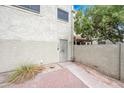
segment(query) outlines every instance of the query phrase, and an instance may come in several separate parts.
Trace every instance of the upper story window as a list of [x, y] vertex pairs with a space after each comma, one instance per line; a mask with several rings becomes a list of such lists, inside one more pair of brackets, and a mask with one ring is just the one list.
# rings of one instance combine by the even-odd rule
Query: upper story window
[[19, 5], [17, 6], [16, 4], [17, 7], [27, 10], [37, 13], [40, 13], [40, 5]]
[[69, 20], [69, 13], [63, 10], [58, 8], [57, 11], [57, 18], [64, 21], [68, 22]]

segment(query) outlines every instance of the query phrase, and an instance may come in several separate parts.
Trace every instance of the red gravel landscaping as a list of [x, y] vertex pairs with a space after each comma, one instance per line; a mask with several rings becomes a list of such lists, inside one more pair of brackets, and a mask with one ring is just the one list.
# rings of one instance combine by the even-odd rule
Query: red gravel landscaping
[[35, 79], [27, 81], [23, 83], [14, 85], [10, 87], [19, 88], [86, 88], [87, 86], [80, 80], [74, 75], [69, 71], [66, 69], [59, 69], [59, 70], [51, 72], [45, 73], [41, 73], [36, 76]]

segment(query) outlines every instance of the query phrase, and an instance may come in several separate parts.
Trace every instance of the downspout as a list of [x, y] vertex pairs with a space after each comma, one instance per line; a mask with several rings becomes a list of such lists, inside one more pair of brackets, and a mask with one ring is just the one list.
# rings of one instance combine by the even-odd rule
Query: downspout
[[71, 6], [71, 44], [72, 48], [71, 46], [72, 56], [72, 60], [71, 58], [72, 62], [76, 61], [74, 59], [74, 42], [73, 44], [74, 40], [73, 36], [74, 28], [73, 16], [72, 9], [73, 11], [73, 6]]

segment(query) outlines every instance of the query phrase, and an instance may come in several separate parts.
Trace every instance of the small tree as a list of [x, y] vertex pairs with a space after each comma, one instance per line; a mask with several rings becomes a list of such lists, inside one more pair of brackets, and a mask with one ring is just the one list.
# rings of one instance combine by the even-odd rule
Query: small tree
[[[121, 41], [122, 43], [123, 37], [121, 31], [123, 31], [119, 29], [119, 26], [123, 26], [124, 22], [124, 6], [92, 6], [94, 7], [90, 7], [86, 10], [85, 15], [83, 13], [81, 8], [77, 13], [76, 13], [74, 25], [75, 25], [75, 30], [77, 34], [81, 34], [83, 38], [84, 37], [92, 39], [94, 37], [98, 38], [100, 40], [107, 40], [107, 39], [114, 43], [119, 42], [117, 41]], [[78, 30], [77, 28], [78, 26]]]
[[82, 9], [81, 9], [78, 11], [77, 12], [74, 18], [74, 28], [76, 29], [74, 29], [76, 33], [76, 34], [80, 34], [81, 36], [82, 37], [88, 39], [90, 39], [91, 40], [94, 35], [92, 31], [93, 31], [92, 22], [90, 19], [90, 17], [84, 15], [82, 11]]

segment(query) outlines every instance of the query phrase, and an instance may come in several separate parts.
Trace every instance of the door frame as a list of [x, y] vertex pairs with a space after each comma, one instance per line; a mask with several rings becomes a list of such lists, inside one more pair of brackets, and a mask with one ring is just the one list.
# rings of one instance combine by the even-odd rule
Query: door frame
[[63, 62], [65, 61], [61, 61], [60, 57], [61, 55], [61, 51], [60, 53], [61, 49], [60, 44], [61, 44], [61, 40], [67, 41], [67, 49], [66, 54], [67, 52], [67, 56], [66, 59], [67, 57], [66, 62], [68, 59], [68, 40], [66, 39], [59, 39], [59, 62]]

